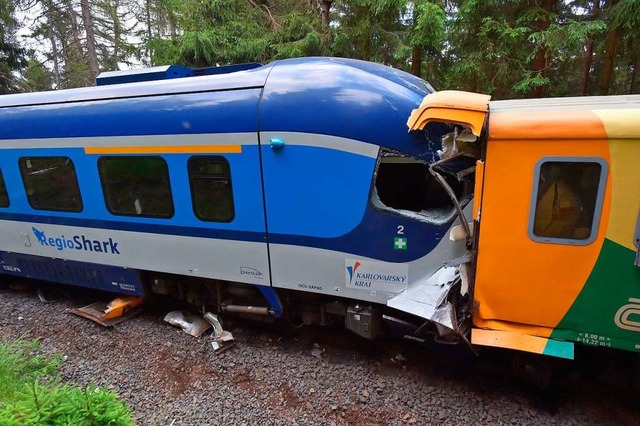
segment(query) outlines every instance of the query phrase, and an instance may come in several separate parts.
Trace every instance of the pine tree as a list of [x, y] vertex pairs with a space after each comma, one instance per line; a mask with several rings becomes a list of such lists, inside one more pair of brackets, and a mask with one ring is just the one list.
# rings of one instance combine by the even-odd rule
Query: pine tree
[[18, 81], [13, 73], [20, 70], [26, 65], [25, 54], [25, 50], [18, 45], [15, 35], [18, 25], [14, 17], [15, 5], [13, 0], [0, 0], [0, 95], [3, 94], [15, 92], [19, 90]]

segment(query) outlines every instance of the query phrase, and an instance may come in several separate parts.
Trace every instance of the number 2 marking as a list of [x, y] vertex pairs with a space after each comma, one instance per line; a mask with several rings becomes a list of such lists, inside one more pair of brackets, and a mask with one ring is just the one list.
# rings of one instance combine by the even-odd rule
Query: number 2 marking
[[397, 234], [400, 235], [404, 235], [404, 226], [400, 225], [398, 225], [397, 230]]

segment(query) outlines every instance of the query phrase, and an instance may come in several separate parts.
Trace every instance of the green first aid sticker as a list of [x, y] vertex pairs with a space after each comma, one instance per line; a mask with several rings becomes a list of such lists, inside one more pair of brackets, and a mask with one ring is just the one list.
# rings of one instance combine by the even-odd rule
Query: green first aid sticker
[[399, 250], [407, 250], [407, 238], [405, 237], [394, 237], [394, 249]]

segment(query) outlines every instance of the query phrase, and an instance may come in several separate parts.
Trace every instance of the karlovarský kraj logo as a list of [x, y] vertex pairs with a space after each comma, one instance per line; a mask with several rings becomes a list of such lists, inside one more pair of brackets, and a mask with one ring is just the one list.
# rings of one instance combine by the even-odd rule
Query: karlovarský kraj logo
[[408, 286], [408, 264], [398, 264], [382, 262], [348, 259], [345, 259], [345, 265], [346, 287], [355, 289], [374, 290], [393, 292], [400, 291]]
[[59, 251], [68, 250], [74, 250], [119, 255], [121, 254], [118, 248], [118, 243], [111, 238], [104, 240], [93, 239], [81, 234], [77, 234], [67, 238], [65, 235], [53, 236], [47, 235], [45, 231], [32, 227], [33, 233], [38, 243], [42, 246], [54, 248]]

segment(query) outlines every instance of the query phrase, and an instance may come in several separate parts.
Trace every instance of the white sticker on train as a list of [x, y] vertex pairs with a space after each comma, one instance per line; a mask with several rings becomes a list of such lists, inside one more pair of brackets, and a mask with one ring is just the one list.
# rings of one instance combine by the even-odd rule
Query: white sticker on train
[[387, 291], [397, 292], [407, 287], [408, 283], [408, 264], [401, 264], [351, 259], [345, 259], [345, 270], [346, 288]]

